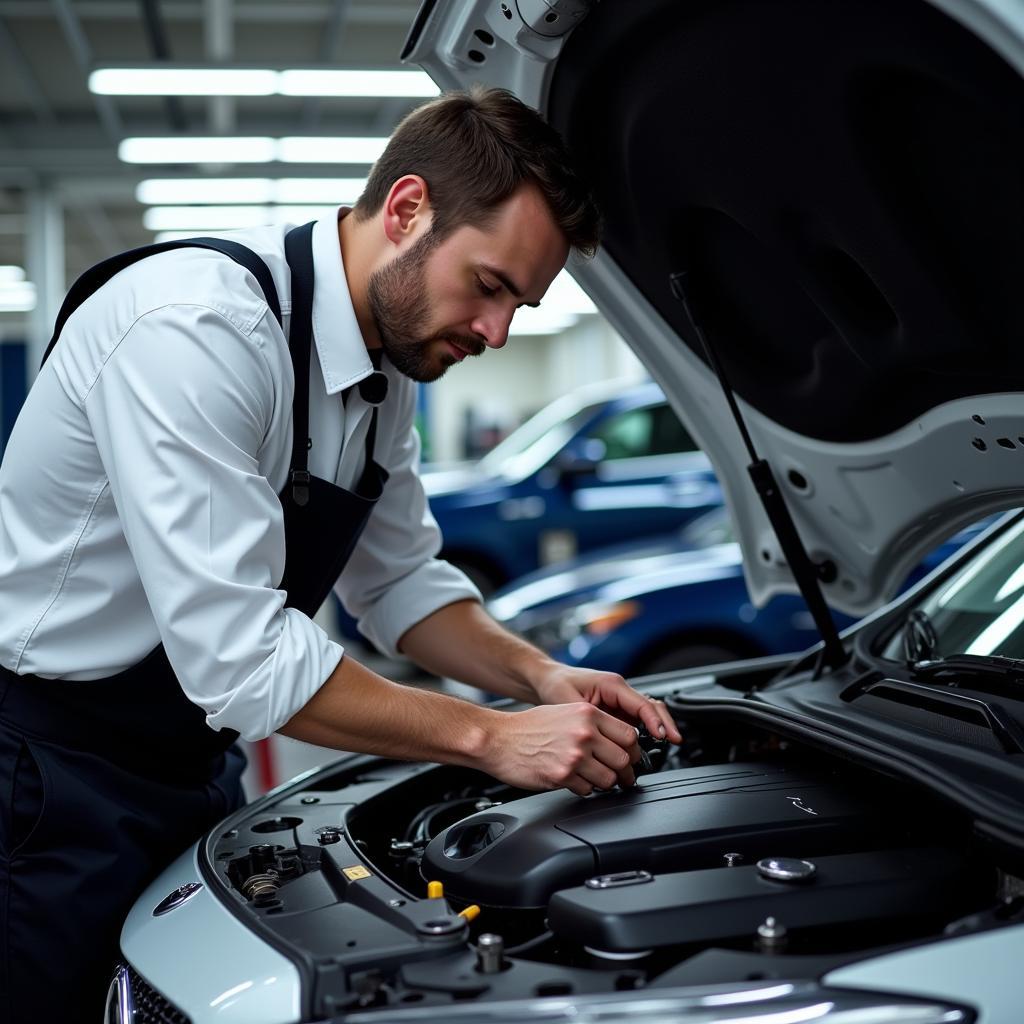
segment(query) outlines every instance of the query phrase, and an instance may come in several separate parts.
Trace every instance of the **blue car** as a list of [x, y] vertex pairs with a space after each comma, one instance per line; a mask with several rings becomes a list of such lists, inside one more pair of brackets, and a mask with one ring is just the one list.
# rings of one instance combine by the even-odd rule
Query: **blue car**
[[[534, 573], [492, 596], [488, 610], [499, 621], [565, 663], [634, 676], [804, 649], [820, 638], [804, 601], [796, 595], [778, 595], [758, 610], [750, 601], [743, 577], [741, 553], [724, 506], [707, 513], [675, 533], [640, 544], [617, 545], [560, 567]], [[904, 588], [918, 581], [991, 522], [990, 518], [966, 528], [929, 554], [906, 581]], [[833, 612], [840, 630], [856, 620]]]
[[722, 502], [721, 491], [710, 464], [672, 410], [659, 387], [654, 382], [624, 387], [620, 382], [607, 382], [577, 389], [544, 408], [477, 463], [448, 469], [426, 467], [423, 476], [432, 511], [444, 536], [443, 557], [464, 569], [486, 594], [536, 569], [624, 539], [646, 537], [669, 531]]
[[[424, 465], [421, 478], [444, 539], [441, 557], [462, 568], [485, 595], [528, 573], [625, 538], [638, 539], [668, 532], [722, 502], [721, 490], [707, 457], [701, 453], [655, 383], [628, 385], [613, 381], [584, 386], [560, 397], [536, 414], [478, 462], [450, 465]], [[338, 604], [338, 624], [343, 636], [360, 640], [354, 621]]]

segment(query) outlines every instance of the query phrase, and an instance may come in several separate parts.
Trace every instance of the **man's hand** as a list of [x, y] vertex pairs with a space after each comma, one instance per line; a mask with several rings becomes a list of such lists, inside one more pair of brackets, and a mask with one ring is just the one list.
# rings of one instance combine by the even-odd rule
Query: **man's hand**
[[490, 774], [515, 786], [531, 789], [567, 788], [579, 796], [589, 795], [595, 789], [610, 789], [614, 786], [630, 787], [636, 782], [632, 766], [641, 756], [634, 728], [587, 702], [538, 707], [518, 712], [492, 712], [499, 717], [492, 723], [481, 767]]
[[664, 703], [645, 696], [634, 690], [619, 674], [567, 666], [553, 663], [533, 684], [540, 702], [544, 704], [563, 704], [585, 701], [622, 720], [636, 724], [643, 723], [653, 737], [668, 738], [673, 743], [682, 743], [682, 736]]

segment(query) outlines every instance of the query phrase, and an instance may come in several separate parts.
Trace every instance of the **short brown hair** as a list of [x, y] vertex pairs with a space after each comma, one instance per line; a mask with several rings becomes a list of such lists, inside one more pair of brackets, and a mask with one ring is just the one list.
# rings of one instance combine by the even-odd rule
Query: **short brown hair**
[[465, 92], [451, 92], [414, 110], [400, 123], [371, 172], [364, 191], [353, 211], [360, 221], [375, 215], [381, 208], [393, 183], [405, 174], [417, 174], [427, 182], [433, 214], [432, 233], [437, 243], [462, 224], [485, 225], [497, 208], [527, 181], [538, 187], [554, 219], [573, 249], [585, 256], [593, 256], [600, 239], [600, 215], [589, 188], [572, 163], [570, 153], [557, 132], [532, 109], [506, 90], [476, 86]]

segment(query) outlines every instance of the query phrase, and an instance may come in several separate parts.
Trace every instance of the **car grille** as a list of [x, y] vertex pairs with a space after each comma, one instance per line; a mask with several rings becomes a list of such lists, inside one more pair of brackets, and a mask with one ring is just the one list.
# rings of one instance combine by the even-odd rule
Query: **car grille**
[[164, 996], [141, 977], [134, 969], [129, 966], [129, 976], [135, 1011], [134, 1024], [192, 1024], [191, 1019], [182, 1011], [177, 1008]]

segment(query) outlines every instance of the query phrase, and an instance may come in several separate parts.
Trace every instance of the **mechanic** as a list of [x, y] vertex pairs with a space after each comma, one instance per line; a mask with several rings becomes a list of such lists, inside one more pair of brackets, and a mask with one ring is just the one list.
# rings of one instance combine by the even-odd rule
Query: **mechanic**
[[[419, 480], [415, 382], [436, 380], [455, 362], [504, 346], [515, 309], [539, 302], [572, 248], [589, 255], [598, 241], [599, 213], [555, 132], [510, 93], [480, 89], [441, 98], [414, 111], [395, 132], [354, 208], [302, 228], [254, 230], [223, 239], [134, 250], [87, 271], [68, 295], [45, 363], [12, 433], [0, 478], [0, 1020], [26, 1021], [59, 1006], [61, 1021], [97, 1020], [123, 919], [144, 885], [195, 838], [240, 804], [243, 757], [232, 741], [274, 733], [342, 750], [476, 767], [516, 786], [590, 791], [633, 782], [637, 724], [679, 743], [681, 738], [665, 706], [642, 697], [616, 675], [564, 667], [492, 622], [466, 576], [436, 557], [441, 543]], [[539, 706], [511, 713], [395, 684], [348, 657], [310, 618], [334, 587], [367, 636], [384, 652], [401, 652], [428, 670]]]

